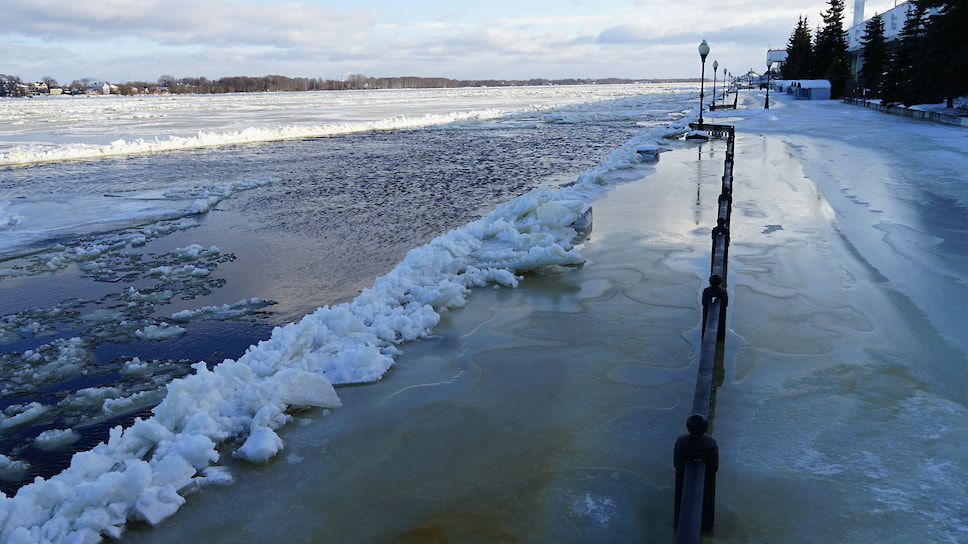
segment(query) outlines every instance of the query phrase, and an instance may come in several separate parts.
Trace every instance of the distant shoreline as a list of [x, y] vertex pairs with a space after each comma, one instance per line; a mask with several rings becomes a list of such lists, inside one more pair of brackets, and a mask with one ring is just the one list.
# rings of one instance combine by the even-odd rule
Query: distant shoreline
[[243, 76], [224, 77], [214, 81], [203, 77], [176, 78], [166, 75], [161, 76], [156, 83], [134, 81], [117, 84], [86, 79], [76, 80], [67, 86], [49, 85], [45, 83], [26, 83], [9, 84], [0, 90], [0, 96], [23, 97], [55, 94], [74, 95], [110, 94], [127, 95], [162, 94], [219, 94], [265, 92], [293, 92], [347, 90], [414, 89], [586, 85], [638, 84], [647, 83], [698, 83], [700, 78], [577, 78], [555, 79], [535, 78], [524, 80], [487, 79], [477, 80], [464, 80], [436, 77], [401, 76], [397, 77], [369, 77], [362, 74], [351, 74], [341, 80], [306, 78], [291, 78], [286, 76], [270, 75], [257, 77]]

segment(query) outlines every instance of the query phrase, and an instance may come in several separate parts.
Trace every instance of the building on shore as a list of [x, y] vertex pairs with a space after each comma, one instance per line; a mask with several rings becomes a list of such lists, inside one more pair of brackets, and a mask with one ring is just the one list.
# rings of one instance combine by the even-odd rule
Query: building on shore
[[875, 13], [865, 19], [865, 0], [855, 0], [852, 26], [846, 32], [848, 44], [848, 62], [852, 76], [856, 78], [863, 64], [863, 44], [861, 40], [865, 33], [865, 28], [867, 21], [876, 15], [880, 15], [883, 22], [885, 42], [890, 43], [898, 39], [903, 28], [911, 4], [907, 1], [895, 2], [895, 7], [880, 14]]
[[772, 77], [782, 77], [783, 71], [783, 67], [788, 57], [788, 51], [785, 49], [768, 49], [766, 59], [766, 65], [770, 67], [770, 72], [772, 73]]

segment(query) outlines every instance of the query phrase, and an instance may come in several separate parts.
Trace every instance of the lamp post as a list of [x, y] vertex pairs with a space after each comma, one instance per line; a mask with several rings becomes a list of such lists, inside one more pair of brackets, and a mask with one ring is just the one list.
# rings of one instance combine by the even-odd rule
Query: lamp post
[[710, 110], [715, 111], [716, 86], [716, 77], [718, 70], [718, 60], [714, 60], [713, 64], [714, 74], [714, 84], [712, 92], [712, 101]]
[[769, 109], [769, 98], [770, 84], [771, 74], [770, 72], [773, 61], [768, 59], [767, 64], [767, 78], [768, 76], [767, 85], [767, 91], [766, 96], [765, 109]]
[[727, 76], [727, 70], [724, 66], [724, 81], [723, 88], [724, 92], [723, 99], [722, 101], [724, 106], [726, 105], [729, 86]]
[[704, 92], [704, 70], [706, 58], [710, 51], [707, 41], [704, 39], [699, 46], [698, 49], [701, 59], [702, 66], [701, 71], [701, 81], [700, 104], [699, 127], [701, 131], [703, 127], [703, 114]]

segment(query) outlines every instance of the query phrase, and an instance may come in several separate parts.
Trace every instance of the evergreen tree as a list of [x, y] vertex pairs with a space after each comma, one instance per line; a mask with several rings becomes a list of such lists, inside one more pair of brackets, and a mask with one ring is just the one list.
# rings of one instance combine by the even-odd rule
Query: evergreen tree
[[787, 44], [787, 58], [783, 68], [783, 78], [788, 79], [806, 79], [811, 77], [812, 63], [813, 65], [812, 37], [808, 22], [806, 17], [801, 16], [796, 27]]
[[919, 0], [925, 11], [935, 10], [926, 21], [926, 38], [925, 50], [930, 79], [936, 84], [931, 87], [942, 97], [947, 99], [948, 107], [953, 107], [953, 98], [968, 95], [968, 45], [963, 34], [968, 30], [968, 0]]
[[881, 83], [887, 60], [887, 54], [883, 21], [879, 15], [875, 15], [865, 24], [865, 34], [861, 37], [863, 63], [858, 77], [863, 80], [868, 96], [880, 97]]
[[926, 66], [928, 56], [926, 24], [927, 20], [925, 7], [920, 0], [910, 0], [907, 17], [890, 59], [888, 72], [882, 84], [882, 97], [889, 102], [901, 102], [908, 106], [927, 101], [931, 85], [930, 71]]
[[829, 0], [830, 4], [829, 9], [821, 14], [823, 21], [823, 26], [816, 35], [814, 50], [814, 62], [813, 77], [828, 79], [831, 83], [831, 97], [835, 98], [842, 95], [846, 80], [850, 77], [850, 72], [846, 57], [847, 49], [847, 42], [843, 24], [844, 4], [843, 0]]

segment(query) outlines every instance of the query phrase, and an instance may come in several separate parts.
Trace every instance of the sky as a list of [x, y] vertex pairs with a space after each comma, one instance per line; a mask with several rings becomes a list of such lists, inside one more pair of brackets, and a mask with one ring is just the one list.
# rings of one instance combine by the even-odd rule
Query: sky
[[[705, 74], [711, 78], [712, 60], [731, 72], [764, 71], [767, 48], [784, 48], [801, 14], [816, 28], [829, 0], [792, 2], [772, 0], [622, 0], [493, 0], [470, 2], [434, 0], [356, 0], [102, 0], [87, 2], [56, 0], [4, 0], [0, 38], [0, 72], [34, 82], [50, 76], [63, 85], [82, 78], [112, 82], [139, 81], [156, 82], [160, 76], [217, 78], [236, 75], [259, 76], [271, 74], [341, 80], [351, 73], [377, 77], [414, 76], [461, 79], [600, 78], [683, 78], [700, 76], [699, 43], [705, 38], [711, 47]], [[895, 0], [870, 0], [865, 11], [868, 16], [892, 8]], [[854, 1], [846, 0], [845, 28], [851, 26]]]

